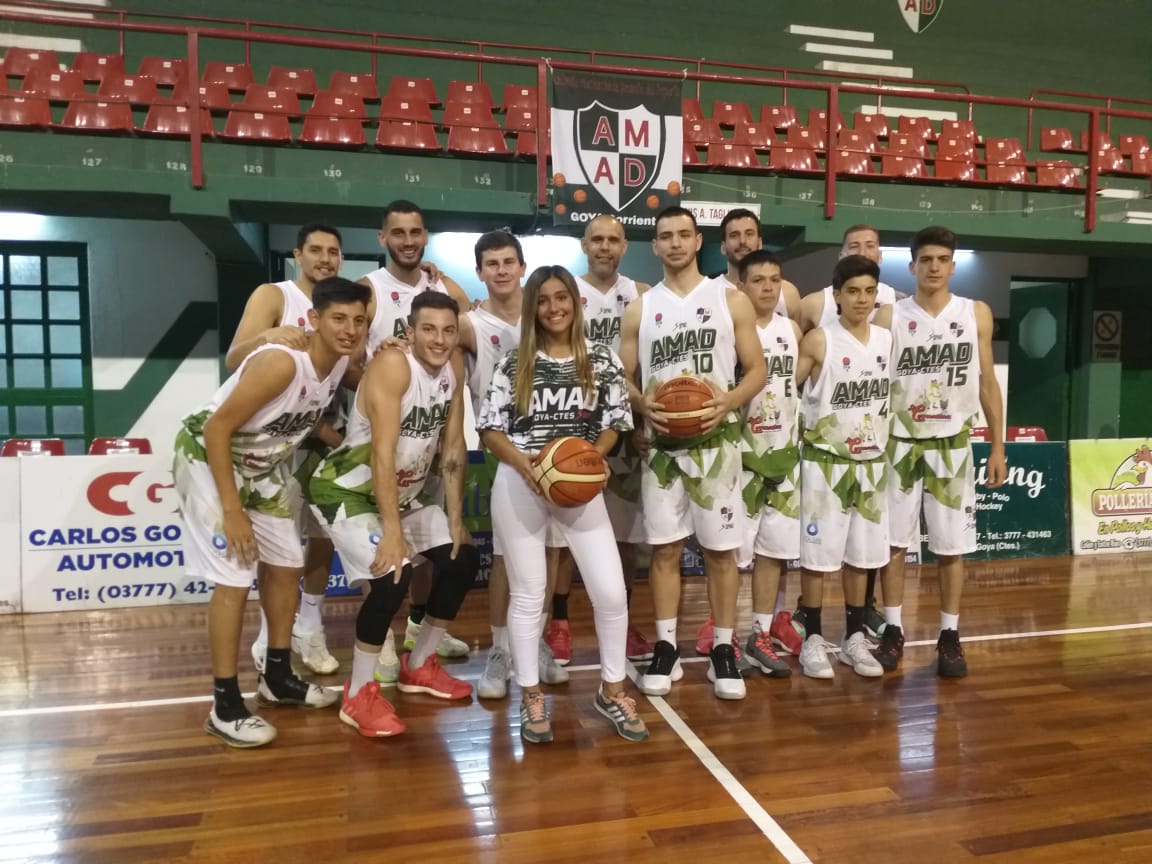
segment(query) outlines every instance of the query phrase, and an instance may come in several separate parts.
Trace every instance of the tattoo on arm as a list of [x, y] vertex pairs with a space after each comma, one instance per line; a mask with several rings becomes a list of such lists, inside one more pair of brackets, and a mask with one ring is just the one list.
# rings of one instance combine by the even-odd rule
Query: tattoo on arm
[[456, 458], [449, 458], [442, 463], [442, 474], [446, 476], [452, 476], [459, 472], [461, 467]]

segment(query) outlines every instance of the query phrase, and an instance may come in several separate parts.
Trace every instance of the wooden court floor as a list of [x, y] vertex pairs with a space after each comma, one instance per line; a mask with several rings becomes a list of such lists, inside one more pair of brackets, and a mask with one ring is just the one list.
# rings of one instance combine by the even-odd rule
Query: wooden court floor
[[[703, 662], [687, 663], [685, 678], [666, 699], [639, 699], [653, 736], [640, 745], [618, 739], [590, 705], [598, 679], [588, 600], [576, 590], [571, 605], [577, 647], [571, 683], [549, 689], [557, 738], [551, 746], [523, 746], [518, 736], [515, 689], [509, 702], [448, 705], [428, 697], [395, 695], [409, 732], [392, 740], [366, 740], [338, 722], [335, 711], [269, 710], [281, 737], [262, 751], [232, 751], [201, 731], [210, 686], [202, 606], [0, 617], [0, 862], [590, 862], [882, 862], [886, 864], [1152, 862], [1152, 554], [973, 564], [961, 623], [971, 675], [963, 681], [939, 681], [933, 669], [939, 593], [934, 569], [911, 570], [904, 622], [910, 640], [902, 671], [879, 680], [863, 680], [838, 663], [835, 681], [750, 677], [747, 700], [723, 703], [713, 698]], [[488, 642], [483, 591], [474, 593], [453, 631], [477, 647], [459, 672], [478, 678]], [[357, 600], [338, 600], [326, 606], [330, 644], [347, 667]], [[703, 580], [687, 579], [680, 634], [683, 655], [692, 658], [694, 633], [706, 614]], [[843, 619], [839, 590], [829, 590], [824, 635], [838, 643]], [[651, 632], [648, 592], [639, 586], [633, 604], [643, 629]], [[254, 689], [254, 672], [244, 663], [241, 687]], [[246, 638], [256, 631], [255, 605], [247, 613]], [[747, 588], [741, 597], [745, 635], [749, 616]]]

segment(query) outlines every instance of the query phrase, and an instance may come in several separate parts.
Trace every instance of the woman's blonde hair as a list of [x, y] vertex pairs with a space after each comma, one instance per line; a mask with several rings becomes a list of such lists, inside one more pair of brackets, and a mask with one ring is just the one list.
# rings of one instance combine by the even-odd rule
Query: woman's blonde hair
[[526, 415], [530, 412], [534, 381], [537, 351], [542, 342], [539, 323], [537, 318], [540, 288], [549, 280], [556, 279], [564, 284], [572, 298], [573, 314], [570, 326], [569, 337], [577, 380], [582, 388], [586, 405], [595, 403], [595, 383], [585, 337], [581, 295], [572, 274], [564, 267], [556, 265], [538, 267], [528, 278], [524, 286], [520, 336], [515, 384], [515, 403], [517, 414]]

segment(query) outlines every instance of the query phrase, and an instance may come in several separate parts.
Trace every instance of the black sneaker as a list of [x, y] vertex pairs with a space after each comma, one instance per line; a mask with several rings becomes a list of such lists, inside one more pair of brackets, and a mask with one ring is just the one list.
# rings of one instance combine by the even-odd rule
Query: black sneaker
[[864, 624], [865, 630], [868, 635], [875, 639], [880, 639], [885, 631], [887, 626], [885, 618], [876, 605], [875, 597], [870, 597], [865, 605]]
[[318, 708], [328, 707], [340, 700], [341, 694], [334, 689], [324, 688], [304, 681], [293, 673], [282, 679], [272, 681], [262, 674], [259, 678], [257, 697], [258, 703], [264, 706], [294, 706]]
[[710, 654], [710, 663], [707, 676], [714, 686], [714, 692], [717, 698], [731, 700], [738, 700], [746, 697], [746, 686], [738, 668], [735, 648], [730, 644], [719, 644], [714, 646]]
[[941, 631], [937, 642], [938, 662], [938, 676], [948, 678], [964, 678], [967, 674], [967, 665], [961, 645], [958, 631], [949, 629]]
[[902, 630], [899, 626], [892, 625], [885, 628], [878, 648], [874, 650], [873, 655], [885, 671], [893, 671], [897, 669], [903, 655], [903, 649], [905, 640]]
[[683, 670], [679, 660], [679, 648], [666, 640], [659, 640], [653, 648], [653, 657], [647, 670], [640, 678], [639, 687], [647, 696], [664, 696], [670, 692], [672, 683], [683, 678]]

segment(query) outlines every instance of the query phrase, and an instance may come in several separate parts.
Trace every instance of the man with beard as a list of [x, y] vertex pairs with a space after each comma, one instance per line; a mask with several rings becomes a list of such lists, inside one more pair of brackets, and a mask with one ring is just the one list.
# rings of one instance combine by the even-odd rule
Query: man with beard
[[[761, 224], [757, 215], [749, 209], [737, 208], [727, 212], [721, 223], [721, 251], [728, 262], [727, 272], [715, 278], [734, 291], [739, 283], [738, 265], [748, 253], [762, 248]], [[799, 322], [801, 302], [796, 286], [788, 280], [782, 280], [780, 294], [775, 313]]]

